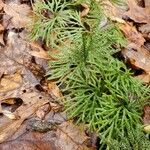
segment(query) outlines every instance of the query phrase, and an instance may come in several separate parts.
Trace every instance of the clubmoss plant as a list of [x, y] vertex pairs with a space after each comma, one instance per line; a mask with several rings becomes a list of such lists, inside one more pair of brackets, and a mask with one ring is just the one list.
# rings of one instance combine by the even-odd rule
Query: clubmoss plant
[[[81, 1], [74, 1], [53, 0], [49, 1], [45, 1], [44, 4], [36, 5], [34, 9], [36, 15], [40, 17], [35, 22], [35, 28], [32, 33], [34, 39], [41, 37], [45, 40], [48, 45], [54, 43], [56, 45], [60, 42], [65, 42], [66, 39], [73, 40], [67, 45], [63, 45], [59, 48], [60, 52], [53, 56], [57, 59], [50, 61], [50, 70], [47, 74], [49, 80], [56, 80], [57, 84], [64, 95], [63, 100], [59, 101], [64, 105], [64, 108], [68, 115], [68, 118], [76, 118], [77, 123], [83, 122], [88, 125], [89, 129], [96, 131], [100, 138], [100, 149], [113, 149], [117, 150], [120, 149], [120, 143], [121, 143], [130, 150], [134, 144], [132, 135], [138, 136], [137, 131], [139, 130], [142, 134], [142, 125], [141, 120], [142, 108], [149, 96], [150, 89], [132, 77], [132, 73], [126, 68], [125, 64], [112, 56], [115, 53], [121, 50], [121, 48], [125, 46], [126, 42], [122, 34], [118, 29], [117, 26], [112, 24], [111, 22], [103, 28], [99, 28], [100, 16], [103, 16], [98, 4], [95, 0], [90, 1], [86, 1], [90, 9], [88, 15], [83, 18], [80, 17], [80, 13], [74, 8], [77, 8]], [[57, 12], [61, 12], [61, 19], [59, 20], [57, 15], [51, 18], [47, 18], [50, 11], [53, 15]], [[43, 14], [43, 10], [46, 14], [46, 20]], [[113, 140], [114, 146], [112, 143]]]
[[34, 14], [31, 25], [30, 24], [31, 28], [32, 32], [31, 31], [30, 37], [32, 40], [36, 40], [40, 38], [42, 38], [42, 40], [45, 40], [47, 46], [55, 46], [63, 42], [67, 39], [71, 39], [73, 40], [78, 34], [84, 30], [84, 27], [81, 21], [81, 19], [79, 14], [76, 10], [71, 8], [71, 3], [70, 3], [65, 0], [54, 0], [48, 1], [50, 0], [46, 0], [44, 1], [39, 1], [34, 4], [33, 9]]
[[111, 141], [111, 149], [114, 150], [149, 150], [150, 146], [150, 142], [147, 136], [142, 132], [140, 128], [136, 129], [135, 128], [134, 132], [130, 132], [129, 130], [128, 134], [130, 135], [128, 138], [127, 140], [127, 138], [122, 136], [121, 134], [120, 136], [120, 142], [119, 142], [116, 140]]
[[106, 144], [108, 149], [111, 148], [111, 144], [112, 139], [120, 142], [120, 134], [122, 137], [126, 137], [126, 140], [130, 139], [130, 133], [134, 133], [134, 131], [142, 125], [141, 121], [142, 109], [145, 102], [148, 98], [149, 89], [133, 78], [131, 73], [122, 62], [113, 58], [112, 54], [117, 51], [114, 45], [124, 45], [124, 41], [120, 33], [115, 26], [109, 26], [105, 29], [101, 30], [97, 29], [93, 36], [88, 39], [86, 37], [86, 41], [83, 40], [85, 39], [79, 40], [81, 42], [74, 45], [76, 45], [74, 49], [66, 50], [62, 51], [59, 61], [55, 62], [50, 62], [51, 66], [51, 75], [48, 79], [58, 79], [58, 86], [63, 87], [62, 90], [65, 96], [64, 106], [69, 118], [76, 118], [78, 123], [83, 122], [88, 125], [91, 130], [97, 131], [101, 139], [101, 148], [103, 148]]

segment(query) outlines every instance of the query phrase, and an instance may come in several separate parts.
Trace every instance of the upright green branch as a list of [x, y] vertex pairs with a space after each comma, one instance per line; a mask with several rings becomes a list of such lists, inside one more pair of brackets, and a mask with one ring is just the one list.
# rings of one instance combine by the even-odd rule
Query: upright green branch
[[[64, 109], [67, 113], [69, 118], [76, 118], [77, 123], [84, 122], [92, 131], [96, 131], [100, 138], [100, 149], [113, 149], [118, 150], [122, 148], [129, 150], [136, 149], [143, 150], [145, 144], [149, 147], [149, 143], [143, 133], [142, 128], [141, 116], [143, 107], [148, 99], [149, 99], [150, 91], [149, 87], [143, 85], [138, 81], [132, 77], [132, 73], [126, 67], [124, 63], [113, 57], [113, 54], [119, 51], [127, 44], [122, 34], [118, 29], [116, 25], [113, 25], [109, 20], [105, 27], [99, 28], [100, 19], [103, 15], [98, 3], [94, 0], [90, 1], [83, 0], [89, 5], [90, 11], [86, 17], [82, 18], [80, 16], [80, 11], [76, 11], [77, 6], [81, 5], [80, 1], [53, 0], [35, 4], [34, 14], [39, 17], [34, 23], [34, 28], [31, 34], [34, 40], [42, 36], [42, 39], [46, 41], [47, 45], [56, 46], [60, 45], [60, 43], [68, 43], [65, 41], [69, 40], [69, 45], [62, 44], [59, 48], [59, 53], [55, 55], [56, 61], [50, 61], [50, 70], [47, 74], [50, 80], [55, 79], [62, 92], [64, 95], [64, 101], [60, 101], [64, 104]], [[144, 140], [140, 142], [135, 137], [139, 134]], [[51, 12], [52, 17], [47, 18]]]

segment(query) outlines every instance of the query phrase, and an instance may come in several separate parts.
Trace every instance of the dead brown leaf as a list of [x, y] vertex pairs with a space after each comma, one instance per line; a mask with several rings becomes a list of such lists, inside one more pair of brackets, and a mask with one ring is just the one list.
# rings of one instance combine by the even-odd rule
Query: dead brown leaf
[[116, 6], [112, 4], [109, 0], [104, 0], [106, 1], [102, 1], [102, 5], [105, 13], [111, 20], [121, 23], [124, 23], [124, 20], [122, 18], [123, 14], [127, 11], [125, 10], [128, 10], [128, 6], [127, 8], [125, 4], [124, 7], [125, 8], [117, 7], [117, 4]]
[[33, 42], [31, 43], [30, 43], [32, 50], [33, 51], [29, 51], [30, 55], [40, 58], [44, 59], [49, 60], [51, 59], [47, 51], [44, 50], [38, 42]]
[[[36, 112], [37, 109], [45, 104], [49, 102], [49, 97], [44, 97], [44, 99], [43, 100], [39, 100], [38, 97], [39, 97], [39, 93], [34, 92], [30, 93], [31, 92], [27, 93], [26, 93], [21, 96], [17, 95], [24, 101], [24, 105], [22, 105], [22, 106], [18, 108], [16, 112], [13, 113], [18, 116], [19, 116], [19, 119], [14, 121], [10, 121], [10, 122], [6, 124], [2, 124], [0, 128], [0, 143], [4, 141], [8, 138], [13, 135], [15, 131], [16, 132], [17, 129], [21, 126], [22, 122], [26, 119], [31, 115]], [[42, 94], [41, 96], [43, 96]]]
[[145, 39], [144, 39], [142, 34], [141, 33], [137, 31], [136, 26], [135, 28], [132, 24], [126, 23], [122, 23], [124, 24], [120, 24], [119, 27], [121, 29], [125, 36], [129, 41], [129, 42], [137, 44], [139, 46], [140, 46], [144, 45]]
[[[40, 81], [41, 77], [37, 76], [35, 72], [41, 72], [42, 69], [40, 67], [36, 67], [36, 63], [31, 61], [33, 56], [29, 55], [28, 51], [30, 50], [30, 45], [25, 41], [18, 37], [18, 33], [13, 32], [15, 31], [11, 31], [9, 32], [8, 33], [8, 41], [6, 46], [0, 54], [1, 63], [0, 64], [0, 71], [3, 75], [0, 82], [1, 84], [0, 91], [0, 101], [9, 99], [14, 98], [18, 98], [22, 100], [23, 104], [12, 113], [12, 112], [6, 109], [2, 109], [2, 113], [6, 115], [10, 118], [13, 119], [17, 119], [15, 120], [5, 119], [5, 116], [0, 118], [0, 142], [4, 141], [14, 134], [20, 127], [23, 121], [36, 112], [37, 109], [45, 104], [49, 102], [50, 98], [49, 94], [43, 93], [37, 89], [37, 86], [40, 86]], [[28, 64], [33, 64], [31, 65]]]
[[87, 147], [86, 144], [86, 143], [88, 139], [89, 138], [85, 135], [84, 128], [83, 126], [77, 126], [72, 123], [73, 122], [67, 121], [69, 122], [65, 122], [60, 125], [57, 130], [57, 136], [60, 138], [56, 141], [57, 145], [60, 145], [61, 150], [92, 150], [92, 148], [91, 147]]
[[50, 110], [50, 104], [47, 104], [41, 107], [36, 111], [36, 115], [39, 119], [43, 119]]
[[8, 4], [4, 4], [4, 10], [7, 15], [11, 17], [11, 22], [13, 27], [18, 28], [22, 28], [27, 26], [30, 20], [29, 17], [30, 13], [31, 15], [31, 10], [29, 6], [25, 4], [16, 4], [12, 2]]
[[9, 99], [5, 99], [0, 102], [0, 113], [1, 113], [6, 116], [10, 119], [14, 120], [12, 119], [18, 119], [18, 116], [16, 116], [12, 113], [19, 107], [21, 107], [19, 106], [23, 104], [21, 103], [23, 103], [21, 99], [17, 98], [7, 98]]
[[136, 78], [144, 83], [150, 83], [150, 73], [144, 73], [142, 74], [134, 77]]
[[146, 83], [149, 83], [150, 81], [150, 58], [149, 60], [150, 56], [150, 52], [143, 46], [140, 47], [133, 43], [130, 43], [127, 48], [122, 51], [122, 53], [126, 59], [128, 61], [129, 61], [133, 68], [138, 69], [142, 69], [144, 73], [140, 75], [136, 76], [136, 78], [141, 80], [142, 81]]
[[145, 125], [148, 124], [150, 124], [150, 105], [149, 107], [148, 105], [144, 107], [144, 110], [143, 121]]
[[4, 143], [0, 145], [0, 149], [3, 150], [11, 150], [9, 149], [14, 150], [61, 150], [58, 148], [49, 141], [45, 142], [45, 141], [38, 140], [38, 142], [36, 139], [32, 141], [30, 140], [21, 140], [9, 142]]
[[60, 90], [56, 84], [55, 82], [49, 82], [48, 85], [48, 91], [51, 93], [52, 97], [57, 98], [63, 97], [62, 96], [62, 94]]
[[142, 33], [144, 38], [149, 39], [150, 39], [150, 24], [146, 24], [142, 25], [140, 28], [139, 26], [139, 31]]
[[46, 133], [32, 132], [28, 131], [30, 132], [24, 132], [26, 133], [22, 135], [19, 137], [15, 139], [17, 140], [13, 140], [0, 144], [0, 149], [3, 150], [10, 150], [8, 149], [15, 150], [61, 150], [58, 145], [57, 147], [55, 144], [55, 142], [57, 139], [55, 132], [53, 132], [51, 131]]
[[20, 87], [22, 83], [22, 78], [20, 74], [16, 73], [17, 74], [9, 75], [3, 75], [5, 76], [1, 79], [0, 84], [0, 93], [7, 92], [11, 91], [12, 90], [16, 89]]
[[129, 7], [129, 11], [125, 12], [124, 15], [125, 16], [127, 16], [134, 21], [138, 23], [150, 23], [150, 14], [146, 11], [148, 10], [144, 8], [139, 6], [138, 5], [135, 0], [127, 0], [128, 5]]
[[150, 52], [146, 49], [143, 47], [138, 47], [136, 44], [132, 43], [128, 45], [127, 49], [123, 50], [122, 52], [126, 59], [130, 59], [129, 60], [133, 66], [134, 66], [143, 70], [147, 73], [150, 73]]

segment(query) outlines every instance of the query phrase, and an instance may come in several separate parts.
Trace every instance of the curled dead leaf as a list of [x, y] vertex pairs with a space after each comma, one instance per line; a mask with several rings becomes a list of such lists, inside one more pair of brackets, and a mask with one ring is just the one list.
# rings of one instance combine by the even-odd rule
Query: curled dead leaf
[[38, 42], [34, 42], [30, 43], [32, 51], [29, 51], [29, 54], [36, 57], [48, 60], [50, 60], [50, 57], [47, 51], [44, 50]]
[[127, 16], [134, 21], [138, 23], [150, 23], [150, 15], [145, 8], [138, 6], [137, 2], [134, 0], [127, 0], [127, 3], [129, 7], [129, 11], [125, 12], [124, 15], [125, 16]]
[[21, 99], [17, 98], [7, 98], [9, 99], [5, 99], [0, 102], [0, 113], [1, 113], [6, 116], [10, 119], [17, 119], [20, 117], [18, 115], [13, 113], [13, 112], [23, 104], [23, 101]]
[[146, 49], [143, 47], [138, 47], [136, 44], [132, 43], [128, 45], [127, 49], [123, 50], [122, 52], [125, 58], [129, 60], [131, 64], [132, 65], [143, 70], [147, 73], [149, 73], [150, 71], [150, 52]]
[[48, 89], [49, 91], [52, 95], [53, 96], [56, 98], [58, 98], [62, 97], [62, 94], [60, 90], [56, 84], [55, 82], [49, 82], [48, 85]]
[[41, 107], [36, 111], [36, 115], [39, 119], [43, 119], [45, 116], [50, 110], [50, 104], [47, 104]]
[[138, 45], [139, 46], [145, 45], [144, 44], [145, 40], [143, 36], [140, 32], [137, 31], [136, 26], [135, 28], [132, 24], [126, 23], [122, 23], [118, 25], [120, 26], [119, 27], [122, 31], [127, 39], [132, 43], [134, 43]]
[[147, 47], [141, 46], [141, 47], [137, 45], [134, 43], [130, 43], [127, 48], [122, 51], [123, 56], [125, 57], [126, 61], [130, 63], [131, 67], [134, 69], [140, 69], [144, 72], [143, 73], [135, 77], [145, 83], [149, 83], [150, 81], [150, 58], [149, 60], [150, 56], [150, 52], [145, 48]]

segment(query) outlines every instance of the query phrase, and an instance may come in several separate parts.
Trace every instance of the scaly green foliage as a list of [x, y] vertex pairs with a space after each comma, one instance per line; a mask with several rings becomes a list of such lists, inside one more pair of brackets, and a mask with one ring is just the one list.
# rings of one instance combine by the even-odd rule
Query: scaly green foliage
[[96, 130], [99, 134], [101, 139], [101, 144], [104, 146], [106, 143], [108, 148], [111, 148], [109, 144], [112, 139], [119, 141], [120, 139], [119, 135], [121, 135], [127, 139], [129, 138], [128, 132], [134, 133], [134, 130], [141, 126], [141, 121], [140, 119], [143, 105], [147, 99], [147, 97], [150, 89], [144, 86], [132, 77], [130, 72], [123, 63], [113, 58], [112, 54], [117, 51], [114, 47], [114, 44], [123, 45], [124, 41], [118, 30], [114, 26], [110, 26], [105, 29], [101, 30], [97, 29], [89, 39], [85, 36], [80, 38], [85, 38], [76, 43], [74, 49], [67, 49], [61, 52], [59, 61], [55, 62], [50, 62], [51, 66], [51, 70], [52, 78], [51, 77], [48, 79], [57, 78], [61, 80], [58, 80], [60, 87], [63, 87], [62, 91], [65, 93], [65, 108], [68, 113], [69, 118], [76, 117], [79, 122], [83, 122], [89, 125], [92, 130]]
[[30, 35], [30, 38], [34, 40], [41, 38], [45, 41], [48, 46], [55, 46], [59, 43], [65, 42], [64, 41], [69, 38], [73, 40], [78, 34], [84, 30], [84, 27], [81, 21], [79, 13], [76, 10], [72, 9], [71, 8], [71, 4], [65, 1], [59, 0], [51, 0], [51, 2], [47, 0], [48, 1], [40, 1], [36, 2], [33, 8], [34, 14], [35, 15], [32, 20], [31, 29], [32, 31]]
[[81, 20], [80, 14], [80, 10], [82, 6], [80, 0], [75, 1], [73, 0], [47, 0], [43, 1], [38, 1], [34, 4], [33, 8], [34, 16], [32, 17], [32, 21], [30, 25], [30, 30], [32, 31], [30, 34], [30, 39], [34, 40], [38, 40], [40, 37], [44, 41], [45, 41], [47, 46], [55, 47], [59, 48], [57, 47], [62, 44], [67, 40], [73, 41], [77, 39], [79, 34], [86, 32], [90, 32], [87, 30], [92, 30], [99, 22], [101, 14], [101, 10], [99, 6], [95, 1], [96, 0], [83, 0], [85, 1], [82, 1], [91, 6], [90, 7], [91, 11], [88, 13], [87, 17], [83, 17]]
[[[64, 95], [63, 102], [64, 106], [69, 118], [76, 118], [78, 123], [83, 122], [88, 125], [91, 130], [96, 130], [101, 140], [101, 150], [102, 148], [119, 150], [122, 144], [124, 148], [132, 149], [135, 144], [133, 140], [138, 134], [137, 130], [139, 130], [142, 136], [142, 125], [141, 120], [142, 108], [148, 98], [150, 93], [149, 87], [143, 86], [140, 82], [133, 78], [131, 73], [122, 62], [114, 58], [112, 55], [121, 49], [120, 48], [125, 46], [125, 40], [121, 33], [116, 26], [111, 23], [102, 29], [99, 28], [100, 16], [104, 16], [103, 15], [96, 1], [87, 1], [90, 6], [90, 13], [85, 17], [80, 20], [80, 13], [77, 13], [74, 8], [78, 6], [80, 0], [74, 1], [53, 0], [50, 2], [47, 1], [43, 4], [37, 4], [34, 9], [35, 13], [39, 18], [44, 17], [42, 10], [46, 11], [46, 15], [50, 12], [56, 13], [56, 16], [48, 19], [46, 17], [47, 23], [45, 23], [45, 18], [39, 19], [35, 23], [36, 28], [32, 32], [35, 38], [35, 39], [41, 37], [45, 40], [48, 45], [51, 42], [56, 44], [60, 42], [65, 42], [65, 39], [75, 39], [69, 44], [61, 47], [60, 51], [57, 55], [53, 55], [57, 58], [55, 61], [50, 61], [50, 70], [47, 74], [50, 80], [57, 80], [57, 83]], [[72, 24], [76, 32], [70, 31], [70, 24]], [[70, 15], [76, 16], [73, 14], [77, 14], [77, 16], [70, 19]], [[64, 31], [60, 32], [56, 30], [58, 28]], [[57, 14], [57, 12], [61, 11], [61, 16]], [[56, 37], [53, 31], [58, 32]], [[48, 32], [45, 33], [45, 29], [49, 29]], [[73, 38], [74, 32], [76, 36]], [[53, 37], [55, 41], [52, 41]]]
[[119, 142], [116, 140], [111, 141], [111, 149], [114, 150], [149, 150], [150, 146], [150, 142], [148, 137], [142, 132], [140, 131], [143, 129], [140, 128], [136, 129], [135, 128], [134, 132], [130, 132], [130, 130], [128, 134], [131, 135], [128, 138], [127, 140], [127, 138], [122, 136], [121, 134], [120, 136], [120, 142]]

